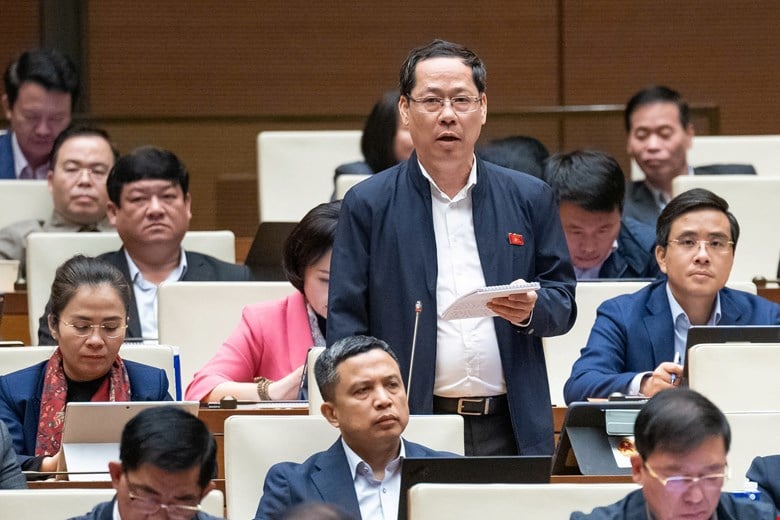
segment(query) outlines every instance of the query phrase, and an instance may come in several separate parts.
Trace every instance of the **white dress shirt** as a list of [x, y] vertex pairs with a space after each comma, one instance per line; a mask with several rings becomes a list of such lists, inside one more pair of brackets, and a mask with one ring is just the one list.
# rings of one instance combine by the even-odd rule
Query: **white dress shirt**
[[461, 397], [502, 395], [506, 393], [506, 385], [502, 368], [493, 318], [489, 317], [447, 321], [440, 318], [442, 313], [457, 298], [471, 291], [486, 286], [478, 252], [473, 221], [471, 192], [477, 181], [476, 164], [474, 159], [467, 183], [463, 189], [451, 198], [442, 191], [422, 165], [418, 161], [422, 174], [429, 180], [431, 192], [433, 224], [436, 242], [438, 272], [436, 292], [437, 308], [437, 347], [434, 388], [434, 394], [443, 397]]
[[371, 466], [361, 459], [346, 443], [343, 438], [341, 440], [353, 480], [362, 519], [371, 519], [396, 520], [398, 516], [401, 478], [401, 462], [405, 455], [405, 447], [402, 439], [398, 457], [389, 462], [384, 471], [384, 478], [380, 481], [375, 478]]
[[[43, 180], [47, 179], [49, 167], [48, 161], [34, 169], [30, 166], [19, 145], [16, 137], [13, 132], [11, 135], [11, 140], [14, 162], [14, 167], [16, 178], [19, 179], [23, 178]], [[24, 172], [27, 167], [28, 171]]]
[[[143, 339], [148, 340], [158, 340], [157, 299], [158, 285], [144, 279], [139, 269], [125, 249], [125, 255], [127, 260], [129, 272], [132, 284], [141, 326], [141, 334]], [[179, 281], [186, 274], [187, 264], [185, 252], [181, 249], [179, 265], [174, 269], [164, 281]]]

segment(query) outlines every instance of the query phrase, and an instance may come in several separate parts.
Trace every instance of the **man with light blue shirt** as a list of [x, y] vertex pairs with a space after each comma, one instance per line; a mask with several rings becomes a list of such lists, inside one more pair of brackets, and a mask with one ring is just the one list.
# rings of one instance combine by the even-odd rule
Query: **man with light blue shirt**
[[385, 342], [369, 336], [355, 336], [341, 339], [320, 355], [315, 364], [316, 380], [324, 401], [320, 409], [326, 420], [341, 431], [341, 437], [328, 450], [313, 455], [301, 464], [285, 462], [274, 465], [266, 476], [263, 493], [255, 519], [280, 519], [289, 508], [301, 503], [322, 502], [336, 505], [355, 518], [393, 520], [397, 518], [400, 493], [400, 468], [403, 457], [432, 457], [453, 455], [433, 450], [400, 438], [409, 420], [409, 406], [397, 358]]
[[[106, 253], [98, 257], [118, 267], [133, 288], [127, 332], [127, 338], [157, 339], [157, 288], [164, 281], [251, 281], [251, 273], [247, 267], [225, 262], [210, 256], [184, 250], [181, 245], [191, 218], [191, 195], [188, 190], [189, 175], [183, 163], [170, 151], [145, 145], [120, 158], [111, 170], [106, 183], [108, 194], [108, 217], [122, 240], [123, 246], [119, 251]], [[39, 345], [55, 344], [50, 334], [46, 318], [48, 308], [39, 322]]]
[[564, 388], [564, 397], [567, 403], [594, 397], [607, 397], [614, 392], [636, 395], [652, 396], [662, 390], [679, 384], [688, 330], [692, 325], [780, 325], [780, 305], [751, 294], [724, 287], [733, 265], [736, 244], [739, 237], [739, 226], [726, 201], [708, 190], [694, 188], [672, 199], [658, 218], [655, 255], [662, 273], [666, 275], [640, 291], [608, 300], [599, 307], [596, 320], [587, 343], [573, 367], [571, 375]]

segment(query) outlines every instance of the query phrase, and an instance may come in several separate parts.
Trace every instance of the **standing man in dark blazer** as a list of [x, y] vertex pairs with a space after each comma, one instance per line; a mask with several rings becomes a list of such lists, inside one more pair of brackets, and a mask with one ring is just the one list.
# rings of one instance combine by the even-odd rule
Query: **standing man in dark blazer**
[[[98, 257], [113, 264], [124, 274], [132, 288], [127, 338], [157, 339], [157, 288], [164, 281], [251, 281], [251, 273], [246, 266], [227, 263], [207, 255], [184, 251], [181, 244], [191, 219], [191, 196], [188, 190], [189, 176], [184, 165], [173, 152], [154, 147], [146, 146], [137, 149], [119, 159], [107, 178], [108, 201], [108, 216], [123, 242], [123, 247], [118, 251], [104, 254]], [[49, 332], [47, 321], [48, 309], [39, 320], [39, 345], [55, 344]]]
[[[329, 344], [353, 334], [371, 334], [394, 345], [405, 378], [409, 378], [409, 400], [412, 413], [458, 413], [464, 416], [466, 436], [465, 454], [550, 454], [553, 449], [552, 413], [541, 337], [564, 334], [575, 321], [574, 275], [552, 190], [539, 179], [481, 161], [473, 150], [487, 116], [484, 65], [478, 56], [460, 44], [438, 40], [410, 52], [401, 69], [399, 111], [403, 125], [409, 128], [416, 151], [410, 159], [355, 186], [344, 199], [332, 255], [327, 338]], [[446, 321], [440, 315], [457, 298], [480, 287], [522, 280], [541, 283], [539, 291], [493, 299], [488, 306], [496, 317]], [[417, 301], [421, 302], [414, 363], [412, 359]]]

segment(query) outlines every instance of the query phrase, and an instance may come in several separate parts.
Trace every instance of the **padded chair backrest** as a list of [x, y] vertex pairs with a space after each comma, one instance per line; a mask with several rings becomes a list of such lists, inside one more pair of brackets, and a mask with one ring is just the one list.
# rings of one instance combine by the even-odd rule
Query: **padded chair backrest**
[[336, 184], [335, 193], [336, 199], [343, 199], [347, 191], [355, 185], [371, 176], [372, 175], [354, 174], [341, 174], [336, 179]]
[[677, 176], [673, 182], [673, 194], [678, 194], [696, 187], [705, 188], [724, 198], [729, 204], [730, 210], [738, 220], [741, 230], [730, 280], [741, 281], [750, 281], [757, 275], [773, 278], [777, 271], [777, 261], [780, 254], [780, 235], [777, 231], [777, 224], [780, 220], [780, 205], [777, 200], [780, 189], [780, 176], [711, 175], [705, 176]]
[[749, 411], [780, 411], [780, 379], [777, 375], [777, 370], [780, 365], [780, 343], [726, 343], [724, 344], [704, 344], [696, 345], [689, 350], [689, 383], [691, 387], [709, 398], [724, 412]]
[[357, 130], [341, 131], [281, 131], [261, 132], [258, 136], [258, 169], [260, 222], [298, 222], [312, 207], [329, 200], [333, 190], [333, 178], [336, 167], [344, 163], [362, 160], [360, 147], [361, 131]]
[[700, 136], [694, 137], [692, 146], [688, 153], [688, 163], [695, 167], [701, 165], [718, 164], [749, 164], [754, 166], [758, 175], [763, 176], [780, 176], [780, 135], [715, 135], [713, 136]]
[[[48, 520], [52, 518], [69, 518], [83, 515], [89, 512], [96, 504], [112, 500], [115, 494], [115, 490], [110, 488], [101, 489], [91, 488], [70, 488], [62, 489], [0, 490], [0, 520], [15, 520], [21, 518], [28, 520]], [[222, 518], [224, 507], [224, 494], [218, 490], [213, 490], [200, 502], [204, 512]]]
[[45, 221], [51, 217], [53, 209], [53, 204], [46, 180], [26, 180], [22, 181], [5, 179], [0, 181], [0, 222], [0, 229], [18, 221], [31, 219]]
[[321, 406], [323, 399], [318, 387], [314, 371], [314, 367], [316, 360], [325, 349], [325, 347], [313, 347], [308, 351], [307, 362], [307, 381], [308, 393], [309, 415], [321, 415]]
[[[228, 518], [253, 518], [261, 497], [266, 474], [272, 465], [285, 461], [301, 463], [316, 452], [327, 450], [340, 433], [321, 416], [236, 416], [228, 417], [225, 423], [225, 471]], [[426, 415], [422, 416], [411, 416], [404, 438], [424, 445], [433, 449], [463, 454], [463, 422], [459, 415]]]
[[780, 453], [780, 411], [772, 412], [724, 412], [730, 424], [732, 438], [728, 458], [729, 468], [731, 476], [724, 485], [724, 489], [731, 490], [741, 490], [745, 479], [745, 475], [754, 457], [772, 455]]
[[183, 392], [191, 381], [195, 372], [206, 364], [239, 323], [244, 306], [262, 301], [280, 299], [296, 291], [289, 282], [176, 282], [162, 284], [158, 291], [158, 334], [160, 343], [179, 347], [179, 351]]
[[573, 327], [565, 335], [553, 337], [542, 338], [552, 403], [556, 405], [564, 405], [563, 392], [563, 386], [570, 375], [572, 365], [578, 358], [581, 350], [585, 345], [596, 317], [596, 310], [603, 301], [624, 294], [633, 293], [646, 286], [648, 282], [578, 282], [576, 289], [577, 318]]
[[[28, 237], [27, 264], [26, 271], [27, 275], [28, 311], [31, 343], [38, 344], [38, 320], [44, 313], [57, 267], [77, 253], [94, 256], [119, 249], [123, 245], [117, 233], [33, 233]], [[235, 235], [230, 231], [191, 231], [186, 234], [182, 243], [183, 249], [210, 255], [227, 262], [235, 262]]]
[[633, 484], [418, 484], [409, 490], [409, 520], [425, 520], [433, 518], [445, 518], [449, 520], [471, 520], [475, 518], [498, 519], [523, 518], [568, 519], [572, 512], [579, 511], [589, 513], [593, 508], [614, 503], [640, 487]]
[[[170, 346], [154, 345], [123, 344], [119, 351], [121, 358], [164, 369], [169, 381], [169, 393], [175, 397], [174, 389], [175, 377], [173, 350]], [[34, 365], [48, 359], [54, 350], [55, 346], [26, 346], [24, 347], [10, 347], [0, 348], [0, 376]]]

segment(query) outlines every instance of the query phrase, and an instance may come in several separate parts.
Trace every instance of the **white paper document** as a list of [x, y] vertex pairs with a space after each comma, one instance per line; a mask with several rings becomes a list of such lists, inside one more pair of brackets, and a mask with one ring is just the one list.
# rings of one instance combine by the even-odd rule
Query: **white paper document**
[[442, 319], [451, 320], [495, 316], [497, 315], [486, 306], [487, 302], [495, 298], [500, 297], [528, 292], [541, 289], [539, 282], [529, 282], [505, 285], [491, 286], [478, 289], [460, 297], [451, 304], [442, 314]]

